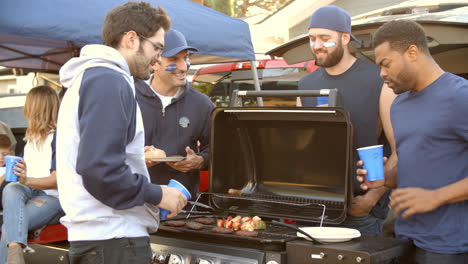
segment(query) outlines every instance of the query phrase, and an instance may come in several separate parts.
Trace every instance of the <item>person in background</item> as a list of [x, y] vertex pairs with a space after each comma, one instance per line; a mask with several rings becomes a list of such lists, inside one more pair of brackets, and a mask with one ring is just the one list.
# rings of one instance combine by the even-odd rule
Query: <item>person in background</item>
[[[342, 97], [343, 107], [349, 112], [354, 128], [354, 148], [366, 147], [379, 144], [379, 139], [383, 129], [390, 146], [394, 146], [389, 114], [389, 108], [395, 96], [389, 88], [385, 86], [376, 65], [357, 58], [351, 54], [350, 45], [352, 40], [359, 41], [351, 32], [351, 20], [349, 14], [344, 10], [336, 6], [325, 6], [316, 10], [311, 17], [309, 29], [310, 48], [315, 58], [315, 62], [320, 68], [301, 79], [299, 83], [299, 90], [322, 89], [332, 89], [337, 88]], [[382, 235], [382, 226], [388, 210], [388, 198], [387, 189], [383, 187], [363, 192], [359, 186], [359, 182], [355, 181], [354, 186], [354, 195], [351, 206], [348, 211], [348, 215], [342, 226], [358, 229], [363, 235], [378, 236]], [[327, 101], [320, 103], [321, 99], [303, 97], [298, 99], [297, 106], [306, 106], [327, 105]], [[355, 165], [358, 155], [355, 151]], [[393, 156], [389, 159], [394, 160]]]
[[[149, 170], [152, 182], [159, 184], [168, 184], [170, 179], [175, 179], [184, 185], [191, 192], [191, 196], [195, 198], [199, 188], [199, 169], [207, 166], [209, 159], [210, 115], [214, 105], [207, 96], [194, 89], [187, 80], [187, 74], [190, 67], [189, 52], [196, 52], [196, 49], [188, 45], [184, 35], [178, 31], [173, 29], [165, 34], [165, 46], [162, 55], [161, 62], [153, 65], [154, 74], [149, 83], [137, 79], [135, 83], [136, 89], [136, 98], [141, 108], [145, 130], [145, 144], [148, 149], [152, 146], [165, 151], [168, 156], [179, 155], [186, 157], [183, 161], [162, 163], [148, 162]], [[200, 143], [200, 151], [198, 151], [198, 143]]]
[[63, 99], [59, 114], [57, 141], [58, 186], [60, 202], [66, 214], [60, 221], [67, 227], [70, 244], [69, 258], [71, 263], [151, 263], [152, 255], [148, 233], [157, 231], [159, 221], [159, 213], [158, 206], [171, 212], [170, 216], [176, 216], [186, 204], [186, 197], [177, 189], [151, 183], [145, 162], [143, 124], [140, 110], [136, 101], [133, 78], [149, 79], [152, 65], [159, 61], [164, 44], [164, 35], [170, 26], [170, 19], [162, 8], [154, 8], [147, 2], [128, 2], [113, 9], [106, 15], [102, 30], [103, 45], [87, 45], [82, 48], [80, 57], [69, 60], [60, 70], [60, 81], [68, 89]]
[[[15, 137], [12, 132], [10, 127], [5, 123], [1, 121], [0, 122], [0, 134], [5, 134], [10, 138], [11, 144], [11, 148], [13, 151], [14, 152], [16, 148], [17, 142]], [[14, 153], [13, 154], [14, 156]]]
[[[57, 190], [55, 160], [55, 137], [59, 100], [55, 91], [47, 86], [38, 86], [31, 89], [27, 95], [24, 110], [24, 115], [28, 121], [28, 127], [26, 131], [26, 137], [27, 142], [24, 149], [24, 159], [19, 163], [15, 173], [18, 177], [18, 182], [12, 182], [5, 186], [2, 199], [3, 207], [3, 222], [0, 246], [0, 263], [19, 264], [24, 264], [23, 250], [27, 245], [27, 238], [28, 230], [33, 230], [49, 224], [58, 223], [60, 218], [64, 214], [60, 206]], [[26, 171], [26, 163], [28, 168]]]
[[[373, 41], [376, 63], [381, 67], [380, 74], [386, 84], [398, 95], [391, 107], [391, 120], [394, 130], [396, 144], [397, 162], [385, 174], [385, 185], [396, 189], [392, 192], [390, 205], [394, 210], [397, 217], [395, 231], [398, 238], [411, 240], [415, 247], [412, 258], [405, 260], [411, 263], [426, 264], [468, 264], [468, 102], [468, 80], [442, 70], [431, 56], [426, 42], [427, 38], [423, 29], [417, 22], [406, 20], [398, 20], [386, 23], [378, 29], [374, 36]], [[364, 182], [362, 188], [379, 188], [381, 184], [373, 182]], [[367, 171], [359, 168], [357, 180], [364, 181]]]
[[[0, 199], [2, 196], [3, 190], [8, 183], [8, 182], [5, 181], [5, 176], [6, 170], [5, 165], [6, 167], [5, 156], [11, 155], [14, 155], [14, 151], [12, 148], [12, 144], [10, 138], [7, 134], [0, 134]], [[3, 207], [0, 203], [0, 211], [1, 209], [2, 211]]]

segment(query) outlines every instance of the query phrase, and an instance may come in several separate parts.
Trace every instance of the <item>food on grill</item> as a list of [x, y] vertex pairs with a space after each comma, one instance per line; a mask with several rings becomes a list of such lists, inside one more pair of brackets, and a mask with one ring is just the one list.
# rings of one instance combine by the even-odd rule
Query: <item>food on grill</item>
[[266, 229], [266, 223], [259, 218], [261, 217], [255, 216], [252, 218], [248, 217], [244, 217], [237, 215], [239, 216], [234, 217], [230, 216], [225, 220], [219, 219], [217, 221], [217, 226], [232, 229], [236, 231], [242, 230], [243, 231], [252, 231], [260, 229]]
[[226, 234], [230, 234], [234, 232], [234, 230], [229, 228], [219, 227], [217, 226], [212, 228], [212, 231], [216, 233]]
[[190, 221], [191, 222], [186, 222], [185, 225], [187, 227], [194, 230], [200, 230], [204, 228], [204, 225], [199, 223]]
[[180, 227], [185, 225], [186, 223], [185, 221], [179, 220], [172, 220], [164, 222], [166, 225], [176, 227]]
[[240, 230], [242, 231], [236, 231], [235, 234], [239, 236], [246, 237], [256, 237], [258, 236], [258, 232], [256, 231], [244, 231]]
[[200, 223], [206, 225], [211, 225], [215, 224], [215, 219], [211, 218], [204, 217], [200, 218], [196, 218], [195, 221], [195, 222]]
[[166, 155], [165, 151], [157, 148], [152, 147], [154, 148], [151, 148], [145, 152], [145, 158], [161, 158], [166, 157]]
[[229, 189], [228, 192], [228, 194], [233, 195], [240, 196], [241, 194], [241, 190], [235, 189]]

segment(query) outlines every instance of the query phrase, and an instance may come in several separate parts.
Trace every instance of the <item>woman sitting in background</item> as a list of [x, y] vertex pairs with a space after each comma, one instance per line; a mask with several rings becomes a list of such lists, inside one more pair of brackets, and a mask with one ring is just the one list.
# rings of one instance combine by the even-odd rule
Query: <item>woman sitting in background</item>
[[56, 93], [52, 88], [45, 86], [39, 86], [30, 90], [26, 98], [24, 114], [29, 123], [26, 132], [26, 144], [24, 150], [24, 161], [17, 163], [18, 167], [15, 173], [18, 177], [18, 182], [13, 182], [7, 185], [3, 192], [3, 222], [0, 246], [0, 263], [17, 264], [24, 264], [23, 248], [27, 245], [28, 230], [35, 230], [45, 225], [58, 223], [60, 218], [64, 214], [59, 204], [56, 179], [55, 164], [55, 137], [57, 118], [59, 106], [59, 99]]

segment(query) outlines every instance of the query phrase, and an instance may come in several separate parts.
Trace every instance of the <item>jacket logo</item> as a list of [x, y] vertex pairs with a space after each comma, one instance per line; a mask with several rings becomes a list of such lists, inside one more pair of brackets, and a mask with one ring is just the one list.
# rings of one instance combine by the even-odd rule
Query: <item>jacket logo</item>
[[184, 116], [180, 118], [179, 121], [179, 125], [184, 128], [187, 128], [190, 124], [190, 120], [186, 117]]

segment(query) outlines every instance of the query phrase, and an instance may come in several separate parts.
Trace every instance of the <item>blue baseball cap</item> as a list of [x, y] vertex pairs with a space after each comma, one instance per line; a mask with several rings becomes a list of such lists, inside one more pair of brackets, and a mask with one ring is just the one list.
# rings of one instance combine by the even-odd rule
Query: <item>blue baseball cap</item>
[[342, 32], [349, 33], [352, 38], [357, 42], [360, 43], [360, 40], [355, 37], [351, 32], [351, 19], [349, 14], [343, 9], [334, 5], [330, 5], [328, 6], [324, 6], [319, 8], [312, 14], [308, 28], [323, 28], [336, 31]]
[[180, 32], [174, 29], [171, 30], [165, 33], [165, 44], [164, 49], [162, 55], [164, 57], [172, 57], [184, 50], [188, 50], [196, 52], [199, 51], [195, 48], [190, 46], [189, 47], [186, 40], [183, 34]]

